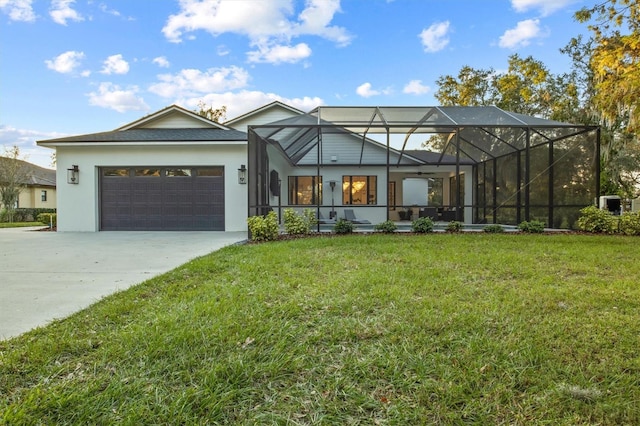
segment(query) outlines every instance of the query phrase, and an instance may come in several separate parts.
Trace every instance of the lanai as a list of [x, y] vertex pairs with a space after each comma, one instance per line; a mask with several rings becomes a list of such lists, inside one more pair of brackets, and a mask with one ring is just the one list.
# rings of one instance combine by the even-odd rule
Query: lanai
[[[348, 164], [340, 164], [344, 168], [378, 167], [388, 183], [391, 174], [418, 167], [426, 172], [447, 166], [452, 170], [452, 195], [448, 205], [457, 212], [456, 218], [467, 222], [515, 224], [525, 220], [541, 220], [551, 227], [572, 227], [582, 207], [591, 204], [599, 192], [599, 156], [600, 134], [598, 127], [552, 121], [504, 111], [494, 106], [479, 107], [319, 107], [308, 114], [274, 123], [249, 127], [248, 171], [249, 175], [249, 215], [262, 214], [273, 205], [268, 193], [277, 189], [270, 164], [279, 156], [293, 167], [313, 167], [317, 176], [322, 176], [324, 170], [335, 165], [331, 163], [331, 149], [337, 149], [337, 135], [346, 135], [361, 142], [360, 158]], [[386, 150], [386, 161], [373, 161], [364, 154], [367, 148], [377, 144]], [[413, 138], [431, 142], [431, 150], [407, 150], [407, 143]], [[387, 207], [385, 218], [389, 219], [388, 197], [379, 197], [374, 207]], [[463, 175], [472, 181], [466, 185], [473, 193], [465, 196]], [[317, 200], [317, 208], [327, 204]]]

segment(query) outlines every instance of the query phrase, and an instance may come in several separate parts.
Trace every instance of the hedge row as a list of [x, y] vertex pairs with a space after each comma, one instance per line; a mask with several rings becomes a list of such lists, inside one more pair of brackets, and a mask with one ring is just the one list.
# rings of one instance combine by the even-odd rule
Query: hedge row
[[[56, 209], [46, 208], [18, 208], [13, 210], [13, 215], [12, 222], [32, 222], [38, 220], [38, 216], [43, 213], [56, 213]], [[9, 212], [4, 208], [0, 213], [0, 222], [10, 222]]]

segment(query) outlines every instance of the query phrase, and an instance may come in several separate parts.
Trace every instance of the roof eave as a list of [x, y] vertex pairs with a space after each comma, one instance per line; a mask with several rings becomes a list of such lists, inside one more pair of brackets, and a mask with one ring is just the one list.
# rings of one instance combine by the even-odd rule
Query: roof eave
[[40, 146], [52, 148], [59, 147], [68, 147], [72, 146], [76, 147], [83, 146], [83, 147], [90, 146], [174, 146], [197, 145], [247, 145], [247, 140], [233, 140], [207, 141], [189, 140], [191, 141], [67, 141], [49, 142], [43, 141], [36, 144]]

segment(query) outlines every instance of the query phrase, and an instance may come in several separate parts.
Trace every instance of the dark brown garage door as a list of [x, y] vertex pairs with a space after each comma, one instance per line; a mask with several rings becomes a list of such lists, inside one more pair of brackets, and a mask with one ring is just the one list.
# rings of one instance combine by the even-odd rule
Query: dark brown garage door
[[111, 167], [100, 169], [100, 198], [101, 230], [201, 230], [224, 231], [224, 167]]

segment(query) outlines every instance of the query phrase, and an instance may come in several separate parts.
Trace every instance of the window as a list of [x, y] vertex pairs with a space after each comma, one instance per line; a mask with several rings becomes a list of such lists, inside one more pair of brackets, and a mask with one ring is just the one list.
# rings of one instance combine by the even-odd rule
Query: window
[[197, 172], [198, 176], [203, 177], [222, 177], [224, 171], [223, 167], [212, 167], [210, 168], [201, 168], [197, 169]]
[[[458, 201], [457, 196], [457, 180], [455, 175], [450, 178], [450, 183], [449, 194], [450, 200], [449, 204], [452, 206], [456, 206]], [[458, 176], [460, 176], [460, 201], [461, 205], [464, 205], [464, 180], [465, 176], [463, 172]]]
[[152, 176], [155, 177], [159, 177], [160, 175], [160, 169], [136, 169], [135, 172], [135, 176], [144, 176], [148, 177]]
[[360, 204], [367, 204], [372, 205], [377, 204], [377, 176], [343, 176], [343, 181], [342, 185], [343, 193], [343, 204], [347, 205], [351, 204], [355, 205]]
[[388, 184], [388, 206], [390, 210], [395, 210], [396, 208], [396, 182], [391, 180]]
[[429, 206], [443, 206], [444, 202], [444, 198], [443, 185], [444, 181], [443, 178], [429, 178], [428, 180], [429, 184], [428, 203]]
[[178, 168], [176, 169], [166, 169], [165, 174], [166, 172], [166, 177], [188, 177], [192, 176], [191, 169], [185, 168]]
[[288, 180], [289, 196], [289, 205], [314, 205], [322, 203], [321, 191], [322, 185], [322, 177], [318, 176], [289, 176]]
[[46, 190], [42, 190], [41, 193], [41, 200], [42, 202], [46, 202], [47, 200], [47, 192]]
[[103, 169], [103, 176], [112, 177], [127, 177], [129, 174], [129, 169], [120, 169], [107, 168]]

